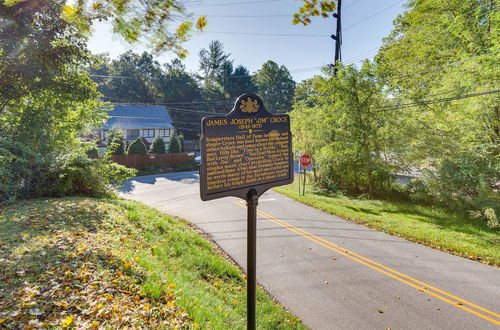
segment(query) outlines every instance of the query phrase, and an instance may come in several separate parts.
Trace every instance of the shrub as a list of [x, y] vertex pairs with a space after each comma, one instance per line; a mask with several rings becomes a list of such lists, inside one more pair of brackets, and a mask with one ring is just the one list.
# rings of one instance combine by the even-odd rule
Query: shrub
[[178, 164], [174, 166], [175, 170], [175, 171], [180, 172], [193, 171], [198, 170], [198, 165], [193, 162], [195, 161], [189, 161], [184, 163]]
[[109, 161], [105, 158], [99, 159], [90, 159], [85, 155], [78, 152], [63, 155], [57, 158], [54, 171], [49, 175], [52, 189], [46, 193], [49, 195], [56, 196], [78, 195], [94, 197], [101, 197], [110, 194], [112, 184], [118, 185], [126, 179], [134, 175], [136, 171]]
[[140, 137], [139, 137], [130, 144], [128, 148], [128, 154], [147, 154], [147, 149], [144, 143]]
[[163, 138], [159, 136], [157, 136], [153, 141], [150, 148], [150, 153], [161, 154], [165, 154], [166, 152], [165, 144]]
[[99, 153], [97, 147], [95, 145], [91, 145], [86, 148], [85, 152], [88, 158], [92, 159], [96, 159], [99, 158]]
[[179, 137], [177, 133], [175, 132], [174, 132], [171, 137], [170, 142], [168, 148], [168, 153], [178, 153], [182, 150]]
[[71, 152], [48, 153], [42, 154], [34, 151], [24, 144], [0, 138], [0, 177], [0, 203], [12, 202], [20, 198], [28, 198], [46, 196], [82, 195], [95, 197], [107, 195], [111, 192], [113, 184], [119, 184], [125, 179], [135, 175], [135, 171], [109, 161], [107, 157], [91, 159], [86, 155], [86, 149], [82, 144], [74, 146]]
[[111, 155], [125, 155], [125, 145], [124, 134], [122, 130], [118, 129], [112, 129], [109, 134], [107, 140], [107, 149], [108, 147], [107, 153]]
[[0, 176], [3, 180], [0, 180], [0, 202], [12, 202], [21, 197], [27, 198], [38, 195], [38, 190], [46, 187], [45, 180], [51, 164], [51, 155], [44, 155], [35, 152], [25, 145], [21, 143], [8, 140], [4, 138], [0, 138]]

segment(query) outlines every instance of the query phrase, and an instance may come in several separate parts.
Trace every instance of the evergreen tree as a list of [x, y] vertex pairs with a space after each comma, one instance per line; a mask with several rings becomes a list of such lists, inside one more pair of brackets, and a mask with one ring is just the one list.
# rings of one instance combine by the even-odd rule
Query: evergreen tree
[[125, 147], [124, 134], [122, 130], [114, 128], [110, 132], [107, 139], [108, 153], [112, 154], [113, 155], [125, 155]]
[[147, 149], [144, 143], [140, 137], [139, 137], [131, 143], [128, 148], [128, 154], [147, 154]]
[[159, 136], [157, 136], [153, 141], [150, 148], [150, 153], [159, 154], [165, 154], [166, 152], [165, 144], [163, 138]]
[[180, 140], [178, 134], [175, 132], [174, 132], [171, 137], [170, 142], [168, 148], [168, 153], [178, 153], [182, 151]]

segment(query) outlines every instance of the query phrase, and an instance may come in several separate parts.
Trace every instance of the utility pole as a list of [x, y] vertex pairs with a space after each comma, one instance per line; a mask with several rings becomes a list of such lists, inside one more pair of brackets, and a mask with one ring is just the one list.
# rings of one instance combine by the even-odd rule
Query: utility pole
[[335, 42], [335, 57], [333, 65], [334, 71], [334, 75], [336, 75], [338, 70], [337, 64], [341, 59], [341, 50], [342, 38], [341, 17], [341, 6], [342, 0], [338, 0], [337, 5], [337, 12], [333, 14], [333, 17], [337, 19], [336, 30], [336, 34], [332, 34], [331, 37]]

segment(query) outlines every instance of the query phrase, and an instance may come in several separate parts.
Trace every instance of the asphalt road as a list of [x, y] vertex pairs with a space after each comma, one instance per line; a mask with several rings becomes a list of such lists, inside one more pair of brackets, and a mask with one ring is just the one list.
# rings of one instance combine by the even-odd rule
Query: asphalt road
[[[354, 224], [306, 206], [273, 192], [268, 192], [259, 199], [257, 266], [257, 282], [312, 329], [500, 329], [500, 269], [448, 254]], [[137, 177], [128, 181], [123, 190], [124, 197], [143, 202], [166, 213], [187, 219], [208, 233], [242, 268], [246, 268], [246, 212], [243, 200], [227, 198], [206, 202], [200, 201], [197, 171], [164, 175]]]

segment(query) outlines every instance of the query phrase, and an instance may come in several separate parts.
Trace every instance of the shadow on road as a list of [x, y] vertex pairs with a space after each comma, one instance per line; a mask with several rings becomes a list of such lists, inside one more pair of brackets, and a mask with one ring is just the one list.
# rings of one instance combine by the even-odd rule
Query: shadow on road
[[151, 175], [145, 176], [139, 176], [131, 178], [125, 181], [122, 187], [118, 190], [125, 193], [133, 191], [136, 187], [138, 183], [154, 185], [158, 180], [162, 179], [179, 182], [186, 184], [197, 184], [199, 181], [199, 176], [198, 171], [193, 171], [189, 172], [182, 172], [162, 174]]

